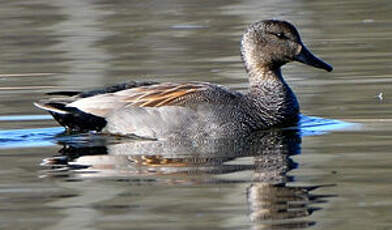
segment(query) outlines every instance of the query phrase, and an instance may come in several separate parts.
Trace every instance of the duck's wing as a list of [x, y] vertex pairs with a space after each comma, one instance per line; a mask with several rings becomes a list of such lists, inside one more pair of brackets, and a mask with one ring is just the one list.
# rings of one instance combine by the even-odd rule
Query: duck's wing
[[72, 94], [73, 93], [63, 92], [57, 93], [57, 95], [74, 95], [70, 97], [63, 97], [47, 99], [40, 101], [34, 104], [40, 108], [49, 111], [59, 123], [71, 130], [100, 130], [105, 127], [108, 121], [116, 122], [113, 118], [113, 114], [119, 113], [114, 117], [123, 116], [128, 116], [126, 120], [130, 121], [129, 116], [136, 117], [148, 116], [151, 122], [157, 121], [158, 118], [152, 118], [155, 116], [165, 117], [165, 120], [169, 119], [172, 113], [189, 113], [189, 110], [201, 103], [212, 103], [218, 99], [235, 97], [234, 93], [219, 86], [202, 82], [178, 83], [154, 83], [150, 82], [138, 83], [134, 82], [125, 86], [118, 85], [114, 87]]
[[110, 93], [104, 93], [82, 98], [79, 98], [71, 103], [67, 103], [66, 107], [71, 107], [76, 108], [84, 112], [98, 116], [105, 117], [110, 113], [119, 109], [125, 106], [130, 107], [154, 107], [173, 106], [192, 107], [193, 104], [199, 103], [207, 99], [204, 94], [204, 91], [211, 90], [212, 84], [193, 82], [191, 83], [165, 83], [143, 86], [126, 89]]

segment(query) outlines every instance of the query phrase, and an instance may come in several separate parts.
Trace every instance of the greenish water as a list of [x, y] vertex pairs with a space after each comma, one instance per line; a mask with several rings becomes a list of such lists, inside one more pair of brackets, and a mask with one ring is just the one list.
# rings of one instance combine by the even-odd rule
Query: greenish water
[[[302, 229], [392, 229], [391, 167], [392, 163], [391, 47], [392, 2], [384, 0], [378, 1], [349, 0], [343, 1], [148, 1], [77, 1], [45, 0], [24, 1], [15, 0], [0, 2], [0, 202], [0, 229]], [[239, 90], [246, 90], [247, 82], [239, 55], [239, 39], [247, 24], [266, 18], [288, 19], [298, 27], [304, 41], [313, 52], [334, 66], [334, 72], [328, 73], [299, 64], [288, 64], [283, 71], [287, 81], [296, 93], [304, 115], [324, 118], [304, 117], [300, 132], [291, 130], [262, 133], [250, 140], [176, 144], [129, 141], [82, 135], [70, 136], [58, 135], [63, 130], [42, 111], [33, 107], [32, 103], [51, 91], [59, 89], [79, 90], [129, 80], [185, 81], [194, 80], [215, 82]], [[359, 125], [346, 126], [351, 122]]]

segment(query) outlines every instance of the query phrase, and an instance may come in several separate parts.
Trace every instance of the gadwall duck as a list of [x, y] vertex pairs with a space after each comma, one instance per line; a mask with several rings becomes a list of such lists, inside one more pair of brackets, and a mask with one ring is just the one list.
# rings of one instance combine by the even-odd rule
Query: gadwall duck
[[295, 125], [299, 119], [299, 105], [295, 95], [283, 78], [280, 67], [291, 61], [298, 61], [311, 66], [329, 71], [334, 68], [315, 56], [305, 47], [295, 27], [286, 21], [274, 20], [263, 20], [250, 25], [245, 32], [241, 41], [241, 55], [249, 80], [249, 90], [245, 94], [228, 89], [223, 86], [205, 82], [161, 83], [148, 81], [144, 82], [128, 82], [105, 88], [82, 92], [66, 91], [49, 93], [49, 95], [59, 95], [59, 97], [41, 100], [35, 103], [37, 107], [46, 110], [62, 125], [69, 131], [94, 131], [118, 135], [134, 135], [142, 137], [158, 139], [174, 135], [189, 136], [233, 137], [275, 127], [285, 127]]

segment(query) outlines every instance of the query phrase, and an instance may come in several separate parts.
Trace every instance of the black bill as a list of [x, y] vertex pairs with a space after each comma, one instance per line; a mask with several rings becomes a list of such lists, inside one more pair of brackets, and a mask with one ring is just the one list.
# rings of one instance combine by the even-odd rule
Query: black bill
[[314, 67], [323, 69], [329, 72], [333, 71], [333, 67], [327, 63], [317, 57], [310, 52], [306, 47], [307, 46], [302, 45], [301, 52], [293, 58], [297, 61]]

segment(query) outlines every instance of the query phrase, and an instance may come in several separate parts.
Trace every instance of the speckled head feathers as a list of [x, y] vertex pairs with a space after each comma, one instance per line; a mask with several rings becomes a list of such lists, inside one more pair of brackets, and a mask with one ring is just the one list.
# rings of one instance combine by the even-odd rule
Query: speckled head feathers
[[287, 39], [298, 42], [301, 42], [301, 40], [298, 32], [294, 25], [286, 21], [276, 20], [273, 19], [269, 20], [265, 20], [259, 21], [248, 26], [246, 34], [247, 33], [254, 33], [259, 35], [260, 36], [266, 36], [267, 34], [276, 36], [278, 38], [283, 39]]
[[256, 69], [275, 69], [291, 61], [295, 60], [318, 68], [322, 68], [329, 71], [333, 68], [317, 58], [309, 52], [302, 42], [299, 34], [296, 28], [290, 23], [286, 21], [276, 20], [263, 20], [249, 25], [242, 38], [241, 47], [241, 53], [247, 69], [249, 71]]

